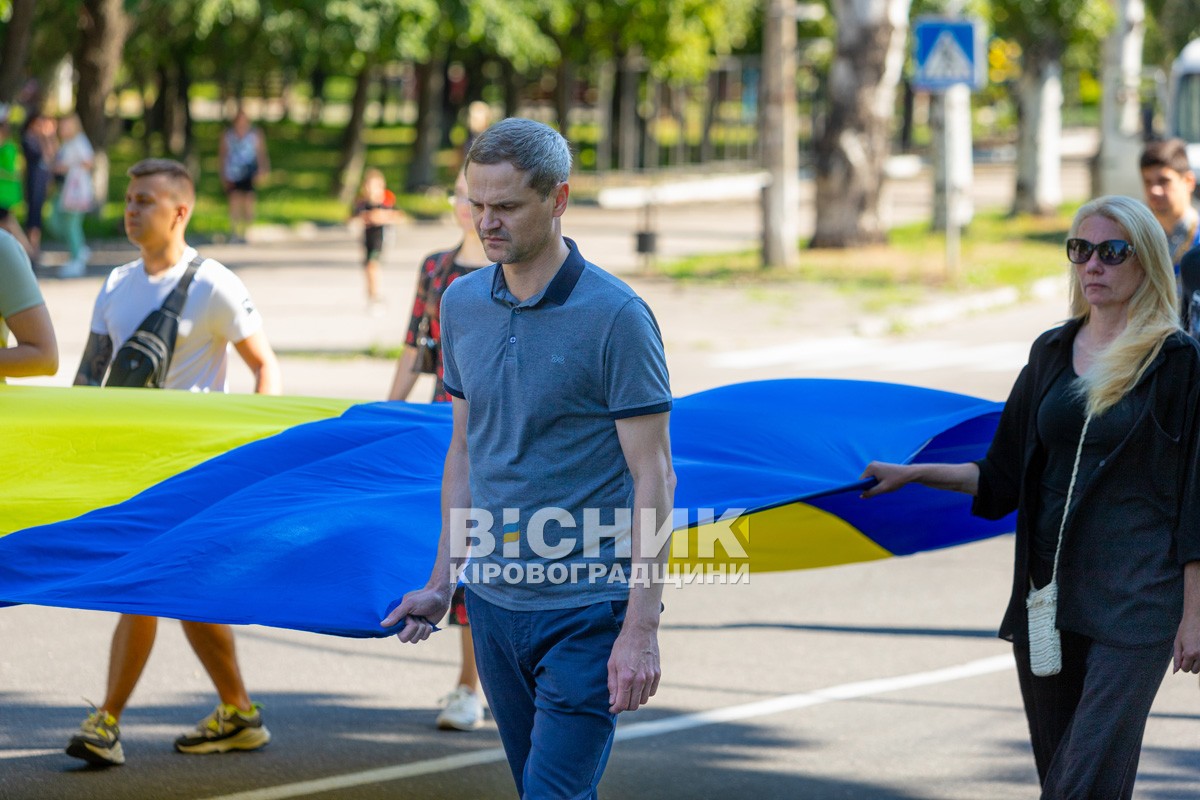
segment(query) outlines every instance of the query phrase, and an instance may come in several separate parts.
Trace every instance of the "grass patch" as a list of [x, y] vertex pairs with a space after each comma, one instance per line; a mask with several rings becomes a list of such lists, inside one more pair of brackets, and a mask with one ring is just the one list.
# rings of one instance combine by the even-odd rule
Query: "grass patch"
[[[258, 191], [257, 222], [267, 224], [291, 225], [308, 222], [324, 225], [345, 223], [351, 210], [334, 196], [333, 189], [343, 128], [330, 126], [307, 127], [298, 122], [264, 123], [271, 163], [271, 173]], [[383, 127], [368, 127], [364, 132], [367, 149], [366, 165], [384, 170], [390, 188], [397, 193], [397, 207], [416, 219], [436, 219], [451, 210], [444, 193], [404, 194], [398, 191], [405, 179], [415, 132], [409, 125]], [[188, 231], [201, 236], [226, 233], [228, 229], [227, 206], [218, 175], [218, 142], [223, 126], [216, 122], [197, 122], [194, 127], [200, 172], [197, 203]], [[128, 134], [118, 139], [109, 149], [111, 182], [108, 202], [85, 222], [88, 235], [94, 237], [121, 237], [126, 170], [137, 161], [149, 155], [163, 155], [161, 146], [155, 141], [148, 150], [139, 136]], [[441, 183], [452, 187], [453, 152], [438, 155]]]
[[374, 343], [365, 348], [357, 349], [332, 349], [324, 350], [276, 348], [277, 355], [293, 358], [316, 359], [335, 361], [350, 360], [360, 358], [380, 359], [390, 361], [397, 361], [404, 351], [404, 346], [385, 346], [378, 343]]
[[886, 245], [849, 249], [802, 249], [798, 268], [786, 270], [763, 270], [757, 250], [715, 255], [702, 255], [658, 264], [657, 273], [682, 282], [766, 284], [784, 282], [810, 282], [833, 285], [842, 291], [859, 296], [864, 308], [874, 310], [917, 301], [933, 291], [983, 290], [1004, 287], [1026, 289], [1039, 279], [1063, 274], [1066, 262], [1061, 248], [1076, 207], [1066, 205], [1054, 217], [1010, 216], [1001, 212], [978, 212], [969, 228], [962, 232], [959, 274], [952, 277], [946, 274], [945, 234], [931, 233], [926, 222], [893, 228]]

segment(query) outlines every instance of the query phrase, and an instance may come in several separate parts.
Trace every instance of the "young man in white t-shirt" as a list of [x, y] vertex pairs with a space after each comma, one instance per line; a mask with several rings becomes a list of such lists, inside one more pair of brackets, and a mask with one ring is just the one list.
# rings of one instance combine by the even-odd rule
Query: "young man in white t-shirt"
[[[165, 159], [146, 159], [130, 168], [124, 219], [127, 237], [140, 248], [141, 258], [112, 271], [97, 297], [87, 343], [74, 384], [101, 386], [114, 354], [152, 311], [159, 308], [197, 254], [185, 241], [185, 231], [196, 200], [193, 182], [184, 165]], [[225, 392], [229, 343], [255, 375], [257, 394], [280, 394], [280, 377], [277, 359], [262, 330], [262, 320], [241, 281], [223, 265], [206, 258], [195, 273], [181, 315], [174, 353], [166, 376], [165, 389]], [[239, 671], [232, 628], [226, 625], [181, 621], [186, 636], [217, 689], [220, 701], [215, 711], [174, 742], [178, 752], [204, 753], [259, 749], [271, 739], [257, 706], [250, 701]], [[114, 634], [104, 704], [90, 714], [67, 747], [68, 754], [98, 766], [121, 765], [125, 760], [119, 737], [119, 719], [150, 655], [157, 628], [157, 618], [122, 614]]]

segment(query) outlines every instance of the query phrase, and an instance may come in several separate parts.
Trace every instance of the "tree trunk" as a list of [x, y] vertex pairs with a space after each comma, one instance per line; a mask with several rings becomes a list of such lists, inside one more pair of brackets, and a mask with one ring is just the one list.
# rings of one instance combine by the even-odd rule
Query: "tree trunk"
[[288, 123], [292, 121], [292, 106], [294, 94], [295, 74], [294, 68], [290, 67], [285, 67], [282, 71], [281, 75], [280, 96], [281, 111], [282, 115], [280, 121], [284, 123]]
[[705, 164], [713, 160], [715, 154], [712, 134], [714, 125], [718, 118], [718, 113], [723, 96], [723, 83], [724, 67], [718, 66], [709, 73], [707, 81], [707, 100], [701, 138], [699, 159], [701, 163]]
[[449, 63], [449, 57], [443, 63], [445, 64], [439, 101], [440, 105], [438, 116], [439, 124], [437, 130], [437, 147], [435, 151], [453, 146], [452, 131], [459, 114], [461, 103], [456, 101], [455, 95], [456, 93], [452, 78], [453, 69]]
[[909, 153], [912, 149], [912, 137], [914, 125], [915, 104], [916, 94], [910, 82], [906, 80], [903, 83], [902, 120], [899, 138], [899, 148], [902, 153]]
[[596, 150], [596, 161], [595, 168], [598, 173], [603, 173], [611, 169], [614, 142], [613, 107], [615, 80], [615, 66], [613, 60], [605, 59], [596, 65], [597, 84], [596, 121], [599, 133]]
[[520, 95], [523, 84], [522, 77], [508, 59], [502, 59], [503, 89], [504, 95], [503, 104], [505, 117], [518, 116], [520, 105]]
[[410, 163], [406, 183], [406, 192], [420, 192], [433, 185], [435, 175], [434, 162], [441, 126], [440, 119], [442, 86], [444, 75], [444, 62], [441, 55], [434, 55], [428, 63], [416, 65], [417, 95], [417, 130], [413, 148], [413, 157]]
[[311, 129], [320, 123], [324, 108], [324, 96], [327, 74], [323, 67], [317, 66], [309, 75], [310, 89], [310, 98], [306, 126]]
[[373, 63], [373, 59], [368, 59], [358, 74], [351, 109], [351, 115], [343, 134], [335, 192], [341, 202], [348, 205], [352, 202], [364, 169], [366, 152], [364, 134], [366, 111], [371, 92]]
[[188, 54], [183, 47], [176, 51], [176, 80], [175, 84], [177, 115], [177, 130], [172, 133], [176, 138], [182, 158], [197, 175], [193, 163], [196, 158], [194, 129], [190, 106], [191, 75]]
[[81, 37], [74, 60], [78, 75], [76, 109], [85, 132], [98, 151], [108, 146], [109, 126], [105, 111], [105, 104], [113, 88], [116, 73], [120, 65], [124, 45], [131, 24], [123, 8], [123, 0], [84, 0], [81, 10]]
[[386, 66], [379, 70], [376, 82], [377, 112], [372, 122], [373, 127], [384, 127], [387, 123], [391, 81]]
[[564, 136], [568, 136], [568, 129], [570, 113], [573, 105], [576, 71], [574, 62], [565, 52], [566, 48], [560, 42], [560, 49], [563, 53], [560, 58], [555, 71], [556, 83], [554, 95], [554, 105], [558, 129]]
[[637, 66], [638, 56], [633, 52], [628, 52], [623, 57], [620, 71], [619, 100], [619, 120], [618, 147], [619, 168], [624, 171], [632, 171], [637, 168], [639, 161], [638, 113], [638, 87], [640, 76]]
[[180, 74], [178, 62], [163, 68], [163, 79], [160, 90], [160, 101], [163, 110], [162, 121], [162, 133], [165, 150], [173, 158], [179, 159], [183, 158], [186, 142], [186, 111], [180, 97], [180, 84], [183, 78]]
[[130, 21], [124, 10], [123, 0], [84, 0], [80, 12], [80, 27], [81, 35], [74, 60], [78, 76], [76, 96], [76, 110], [84, 130], [95, 150], [93, 177], [97, 195], [101, 202], [108, 196], [109, 166], [107, 151], [111, 127], [105, 112], [106, 102], [113, 88], [117, 71], [120, 66], [125, 42], [130, 29]]
[[1105, 43], [1102, 74], [1101, 139], [1093, 185], [1092, 195], [1124, 194], [1141, 198], [1143, 191], [1138, 171], [1134, 168], [1143, 145], [1141, 140], [1139, 91], [1141, 75], [1143, 43], [1145, 34], [1145, 5], [1143, 0], [1114, 0], [1117, 9], [1117, 22]]
[[770, 0], [764, 25], [762, 98], [759, 106], [762, 168], [768, 173], [768, 182], [762, 192], [762, 267], [787, 267], [798, 266], [799, 206], [798, 124], [795, 83], [796, 45], [795, 0]]
[[675, 152], [675, 162], [678, 167], [687, 164], [690, 158], [688, 135], [688, 121], [687, 114], [688, 110], [689, 94], [687, 87], [682, 84], [677, 84], [671, 89], [672, 106], [678, 129]]
[[142, 148], [142, 158], [150, 158], [154, 150], [152, 141], [154, 130], [152, 119], [156, 102], [150, 102], [148, 98], [150, 89], [147, 85], [146, 78], [142, 77], [138, 84], [138, 90], [141, 100], [142, 116], [143, 120], [141, 140]]
[[643, 159], [641, 165], [644, 170], [658, 170], [661, 164], [660, 144], [657, 135], [657, 125], [662, 106], [662, 83], [651, 74], [647, 72], [646, 79], [646, 90], [648, 114], [643, 117], [639, 117], [641, 124], [642, 155]]
[[0, 48], [0, 103], [11, 103], [19, 91], [24, 81], [32, 34], [35, 0], [12, 0], [11, 13]]
[[894, 101], [904, 59], [908, 14], [911, 0], [836, 0], [837, 40], [829, 81], [829, 109], [822, 134], [817, 142], [816, 197], [817, 216], [812, 247], [850, 247], [881, 242], [887, 239], [880, 212], [880, 200], [894, 111]]
[[1060, 47], [1049, 41], [1045, 46], [1026, 49], [1018, 86], [1020, 109], [1016, 183], [1013, 212], [1045, 215], [1054, 214], [1062, 200], [1061, 177], [1062, 92], [1061, 81]]
[[167, 109], [167, 99], [170, 92], [168, 70], [166, 64], [160, 63], [155, 67], [154, 78], [154, 101], [146, 111], [144, 115], [145, 141], [148, 153], [154, 150], [154, 139], [156, 135], [165, 140]]

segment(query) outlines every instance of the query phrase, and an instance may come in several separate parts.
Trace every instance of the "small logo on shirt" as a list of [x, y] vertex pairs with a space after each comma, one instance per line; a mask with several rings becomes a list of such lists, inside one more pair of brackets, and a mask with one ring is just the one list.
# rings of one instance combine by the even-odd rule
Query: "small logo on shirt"
[[562, 355], [551, 354], [550, 359], [551, 363], [558, 364], [565, 364], [565, 357]]
[[245, 298], [242, 302], [243, 309], [247, 315], [251, 315], [255, 313], [255, 308], [253, 304], [249, 298]]

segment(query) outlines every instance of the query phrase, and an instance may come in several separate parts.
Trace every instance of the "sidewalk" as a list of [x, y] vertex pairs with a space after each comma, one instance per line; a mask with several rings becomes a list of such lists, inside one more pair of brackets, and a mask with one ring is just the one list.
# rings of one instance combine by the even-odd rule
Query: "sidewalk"
[[[231, 267], [244, 280], [266, 320], [266, 333], [280, 354], [287, 393], [382, 400], [391, 384], [393, 363], [361, 354], [396, 350], [402, 345], [418, 267], [424, 253], [454, 245], [459, 231], [450, 221], [402, 226], [384, 260], [385, 313], [372, 317], [365, 306], [360, 242], [344, 228], [316, 229], [283, 237], [259, 235], [243, 245], [201, 245], [201, 251]], [[886, 332], [889, 322], [856, 307], [852, 298], [828, 287], [797, 283], [752, 287], [732, 285], [683, 285], [639, 274], [641, 263], [633, 242], [642, 212], [577, 205], [568, 209], [563, 222], [564, 234], [577, 240], [586, 257], [627, 280], [652, 305], [663, 329], [675, 383], [681, 393], [725, 382], [702, 366], [714, 352], [742, 350], [779, 339]], [[701, 253], [741, 251], [758, 247], [761, 223], [756, 203], [727, 202], [668, 206], [657, 211], [660, 258], [672, 258]], [[111, 267], [136, 256], [129, 243], [93, 243], [92, 265], [85, 278], [54, 280], [53, 252], [42, 269], [42, 287], [57, 331], [61, 355], [60, 373], [52, 378], [12, 382], [69, 385], [78, 366], [96, 293]], [[931, 188], [927, 174], [910, 180], [890, 182], [884, 201], [892, 224], [928, 219]], [[1012, 295], [998, 294], [971, 298], [956, 295], [934, 308], [904, 310], [906, 325], [937, 324], [993, 305], [1014, 302]], [[984, 166], [976, 170], [976, 208], [996, 208], [1012, 202], [1012, 172], [1004, 166]], [[1064, 164], [1064, 189], [1068, 197], [1082, 197], [1086, 190], [1086, 170], [1080, 162]], [[232, 391], [250, 391], [249, 374], [235, 357], [230, 379]], [[803, 201], [804, 235], [810, 235], [813, 217], [811, 183], [805, 183]], [[413, 399], [425, 400], [433, 391], [425, 378], [414, 391]]]

